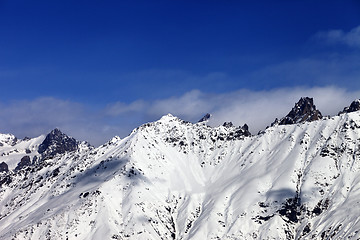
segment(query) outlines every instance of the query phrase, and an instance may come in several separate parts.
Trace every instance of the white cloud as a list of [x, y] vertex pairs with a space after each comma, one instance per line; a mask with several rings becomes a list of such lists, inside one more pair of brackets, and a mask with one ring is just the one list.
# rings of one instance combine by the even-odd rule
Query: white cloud
[[[29, 100], [15, 101], [7, 103], [0, 103], [0, 133], [11, 133], [21, 138], [27, 136], [33, 137], [45, 134], [56, 127], [60, 128], [64, 132], [81, 140], [87, 140], [94, 144], [99, 144], [103, 143], [104, 139], [113, 135], [104, 129], [107, 123], [102, 116], [99, 118], [99, 112], [90, 111], [90, 106], [86, 106], [80, 103], [48, 97], [38, 98], [39, 99]], [[117, 127], [115, 131], [119, 132], [121, 128]]]
[[179, 97], [173, 97], [166, 99], [157, 100], [151, 103], [146, 113], [150, 116], [157, 116], [165, 114], [169, 112], [175, 113], [175, 114], [187, 119], [194, 119], [194, 113], [201, 114], [201, 112], [206, 112], [212, 110], [212, 106], [205, 100], [207, 95], [203, 93], [198, 90], [192, 90]]
[[360, 26], [358, 26], [348, 31], [350, 32], [345, 32], [342, 30], [337, 30], [323, 31], [316, 34], [315, 37], [316, 39], [324, 41], [327, 43], [332, 44], [337, 44], [339, 43], [347, 45], [351, 47], [360, 47]]
[[210, 123], [215, 126], [221, 124], [226, 121], [231, 121], [236, 125], [248, 124], [253, 133], [265, 128], [268, 125], [276, 118], [280, 118], [286, 115], [294, 105], [301, 97], [306, 96], [313, 97], [315, 105], [321, 110], [324, 115], [335, 115], [346, 106], [350, 105], [351, 101], [360, 97], [360, 91], [351, 92], [335, 87], [317, 87], [313, 88], [285, 88], [266, 91], [258, 91], [240, 90], [232, 92], [220, 94], [207, 94], [196, 91], [189, 92], [178, 98], [165, 99], [156, 101], [150, 109], [150, 114], [154, 114], [161, 115], [170, 112], [187, 120], [195, 121], [201, 118], [203, 114], [209, 112], [214, 116]]
[[144, 111], [144, 110], [146, 106], [146, 102], [142, 100], [138, 100], [128, 104], [121, 102], [117, 102], [109, 104], [107, 106], [105, 109], [105, 114], [111, 116], [116, 116], [124, 114], [130, 114], [136, 112]]
[[128, 104], [117, 102], [98, 110], [94, 110], [84, 104], [52, 98], [41, 98], [29, 101], [18, 101], [0, 104], [0, 132], [4, 133], [9, 132], [19, 137], [29, 136], [34, 137], [48, 132], [53, 128], [58, 127], [68, 134], [82, 140], [87, 140], [96, 145], [102, 144], [115, 135], [126, 136], [136, 127], [143, 123], [156, 120], [167, 113], [171, 113], [185, 120], [196, 122], [206, 113], [210, 112], [213, 116], [210, 124], [214, 126], [219, 125], [226, 121], [230, 121], [237, 125], [248, 124], [252, 133], [256, 133], [270, 124], [274, 119], [284, 117], [299, 99], [304, 96], [314, 97], [315, 106], [325, 115], [335, 115], [346, 106], [350, 105], [351, 101], [360, 97], [360, 91], [351, 91], [331, 86], [329, 87], [299, 88], [283, 88], [266, 91], [239, 90], [220, 94], [208, 94], [195, 89], [180, 96], [146, 102], [141, 99]]

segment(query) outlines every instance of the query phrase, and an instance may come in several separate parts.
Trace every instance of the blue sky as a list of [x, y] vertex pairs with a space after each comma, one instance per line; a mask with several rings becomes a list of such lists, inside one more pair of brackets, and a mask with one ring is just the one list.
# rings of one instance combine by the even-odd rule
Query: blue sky
[[[256, 131], [277, 114], [285, 115], [300, 95], [311, 95], [330, 115], [340, 110], [340, 104], [348, 105], [353, 98], [360, 98], [360, 1], [169, 1], [32, 1], [2, 0], [0, 4], [0, 80], [1, 84], [0, 105], [0, 132], [10, 132], [22, 137], [26, 135], [34, 136], [45, 133], [55, 127], [59, 127], [71, 135], [99, 145], [114, 135], [126, 136], [132, 129], [142, 123], [155, 120], [163, 114], [169, 112], [191, 121], [195, 121], [208, 111], [212, 112], [217, 124], [224, 120], [240, 124], [246, 121]], [[278, 103], [277, 109], [258, 120], [260, 112], [249, 113], [249, 108], [262, 109]], [[328, 103], [334, 96], [338, 97], [330, 109]]]

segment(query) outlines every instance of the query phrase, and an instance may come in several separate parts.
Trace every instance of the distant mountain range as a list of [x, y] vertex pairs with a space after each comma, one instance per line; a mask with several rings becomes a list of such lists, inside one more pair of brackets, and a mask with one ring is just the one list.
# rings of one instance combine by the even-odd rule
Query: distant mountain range
[[269, 127], [255, 135], [250, 134], [248, 124], [238, 127], [229, 122], [217, 127], [211, 127], [206, 124], [212, 114], [206, 114], [198, 123], [190, 123], [169, 114], [155, 122], [147, 123], [133, 130], [131, 134], [123, 139], [116, 137], [96, 148], [85, 142], [81, 142], [55, 129], [48, 134], [33, 138], [18, 139], [12, 134], [0, 134], [0, 239], [313, 239], [360, 239], [360, 101], [356, 100], [336, 115], [324, 117], [314, 104], [312, 98], [303, 97], [285, 117], [275, 120]]

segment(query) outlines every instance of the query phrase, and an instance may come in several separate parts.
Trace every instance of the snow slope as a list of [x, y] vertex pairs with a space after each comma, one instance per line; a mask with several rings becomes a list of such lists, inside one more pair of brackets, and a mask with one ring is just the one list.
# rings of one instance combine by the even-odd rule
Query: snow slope
[[[201, 122], [193, 124], [168, 114], [155, 122], [142, 125], [124, 139], [116, 137], [96, 149], [81, 142], [75, 151], [69, 151], [37, 162], [18, 171], [14, 170], [14, 158], [2, 156], [0, 161], [9, 162], [9, 172], [0, 173], [0, 239], [359, 239], [360, 219], [359, 215], [360, 187], [360, 112], [353, 112], [321, 120], [290, 125], [274, 125], [257, 136], [247, 136], [245, 129], [229, 125], [212, 128]], [[22, 149], [38, 145], [43, 136], [22, 145]], [[1, 135], [1, 140], [10, 137]]]
[[14, 135], [8, 134], [0, 134], [0, 162], [5, 162], [11, 170], [15, 169], [20, 159], [24, 156], [29, 156], [31, 160], [35, 157], [39, 157], [37, 150], [39, 146], [46, 137], [42, 135], [36, 138], [30, 139], [27, 138], [22, 140], [18, 140]]

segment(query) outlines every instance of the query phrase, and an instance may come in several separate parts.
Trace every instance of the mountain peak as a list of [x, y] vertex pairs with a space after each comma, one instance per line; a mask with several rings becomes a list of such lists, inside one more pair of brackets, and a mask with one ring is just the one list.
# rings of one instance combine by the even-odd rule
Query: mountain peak
[[63, 133], [57, 128], [56, 128], [50, 132], [39, 146], [38, 152], [44, 156], [42, 157], [50, 157], [63, 153], [70, 151], [75, 151], [78, 147], [78, 143], [74, 138], [70, 137]]
[[207, 121], [211, 118], [211, 114], [207, 113], [198, 121], [198, 123], [202, 122], [206, 122]]
[[159, 121], [170, 121], [178, 118], [176, 117], [170, 113], [167, 114], [161, 117]]
[[339, 115], [344, 113], [348, 113], [358, 111], [360, 110], [360, 99], [357, 99], [355, 100], [351, 103], [349, 107], [346, 107], [342, 110], [344, 111], [339, 112]]
[[313, 102], [313, 98], [306, 97], [302, 97], [295, 105], [289, 113], [283, 118], [278, 121], [279, 126], [280, 125], [286, 125], [305, 122], [309, 122], [317, 120], [322, 119], [322, 115], [320, 111], [316, 109], [316, 107]]

